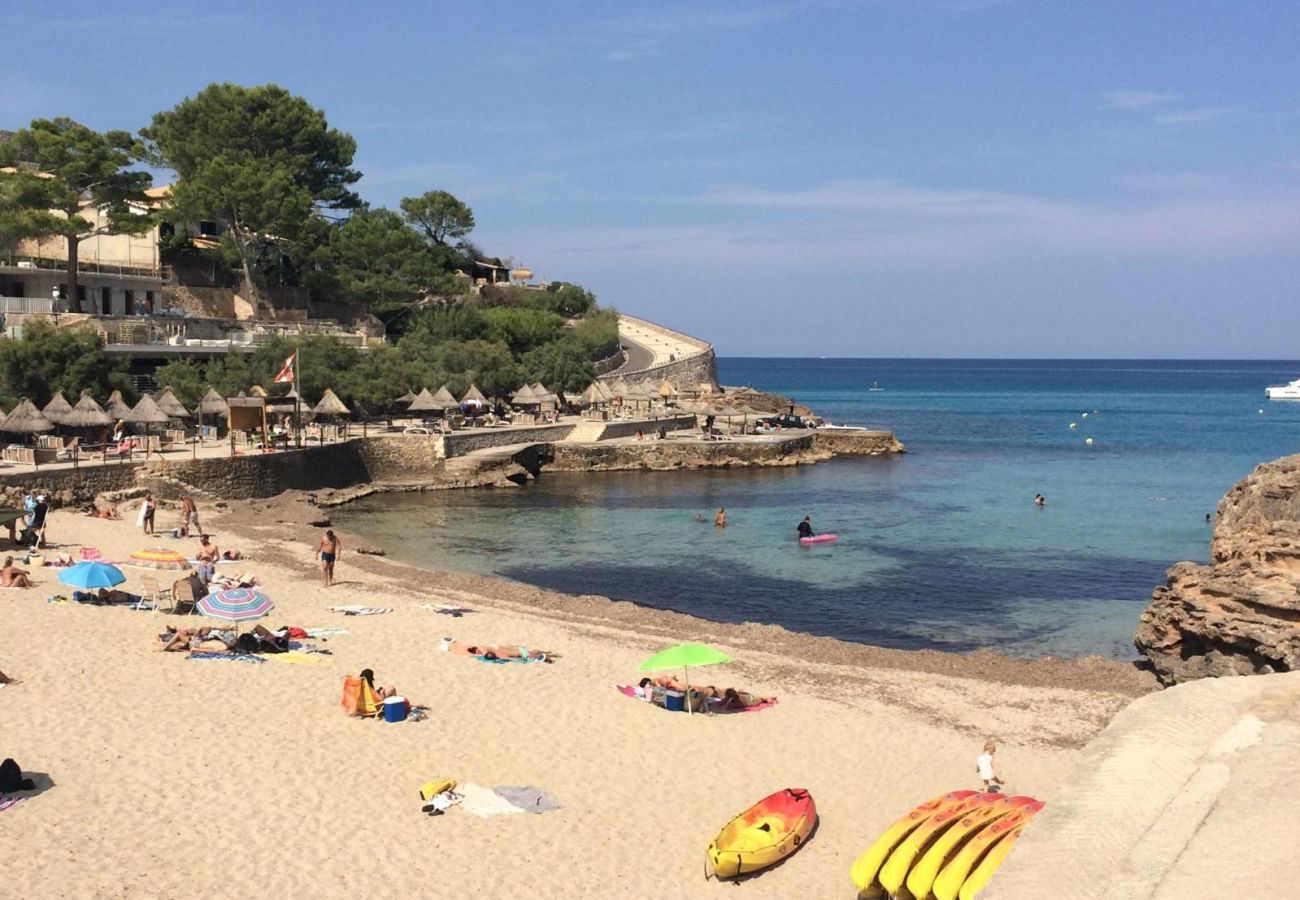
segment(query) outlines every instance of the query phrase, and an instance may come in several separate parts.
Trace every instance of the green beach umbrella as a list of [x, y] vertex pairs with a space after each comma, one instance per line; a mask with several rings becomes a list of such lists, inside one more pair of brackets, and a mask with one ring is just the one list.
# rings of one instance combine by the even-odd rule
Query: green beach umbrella
[[[733, 659], [720, 651], [706, 645], [690, 643], [683, 643], [659, 652], [638, 666], [638, 671], [646, 671], [682, 668], [684, 673], [683, 681], [689, 686], [688, 668], [692, 666], [701, 666], [728, 663]], [[690, 702], [690, 696], [688, 691], [687, 700], [687, 711], [693, 712]]]

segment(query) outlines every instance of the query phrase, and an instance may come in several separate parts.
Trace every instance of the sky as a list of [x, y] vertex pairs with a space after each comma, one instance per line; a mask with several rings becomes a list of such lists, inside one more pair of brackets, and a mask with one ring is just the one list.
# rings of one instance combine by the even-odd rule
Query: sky
[[722, 356], [1300, 358], [1300, 3], [1186, 0], [805, 0], [432, 3], [396, 0], [364, 7], [353, 2], [179, 4], [6, 1], [4, 87], [0, 91], [0, 128], [20, 127], [36, 117], [66, 115], [97, 128], [136, 128], [211, 82], [278, 83], [309, 100], [358, 141], [359, 192], [370, 204], [394, 207], [402, 197], [447, 189], [474, 209], [476, 244], [547, 279], [581, 282], [607, 304], [713, 341]]

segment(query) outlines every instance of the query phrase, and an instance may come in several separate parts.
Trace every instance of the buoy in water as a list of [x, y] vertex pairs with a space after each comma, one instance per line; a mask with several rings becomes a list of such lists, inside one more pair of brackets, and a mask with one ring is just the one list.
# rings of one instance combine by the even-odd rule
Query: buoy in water
[[1071, 422], [1068, 427], [1073, 430], [1077, 428], [1077, 423], [1073, 422]]
[[1088, 417], [1089, 413], [1087, 412], [1085, 412], [1081, 414], [1083, 418], [1084, 418]]
[[1264, 410], [1262, 408], [1258, 410], [1258, 414], [1262, 415], [1264, 412]]
[[1093, 438], [1089, 437], [1088, 436], [1085, 440], [1085, 444], [1090, 446], [1094, 443]]

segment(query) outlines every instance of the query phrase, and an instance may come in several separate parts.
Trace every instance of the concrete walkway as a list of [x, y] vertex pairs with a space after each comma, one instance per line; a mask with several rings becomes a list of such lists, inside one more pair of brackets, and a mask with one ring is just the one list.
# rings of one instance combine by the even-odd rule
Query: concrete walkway
[[700, 352], [699, 343], [689, 343], [666, 330], [662, 330], [625, 316], [619, 316], [619, 342], [629, 345], [628, 360], [624, 365], [610, 374], [616, 376], [619, 370], [631, 371], [660, 365]]
[[1296, 803], [1300, 796], [1300, 674], [1296, 673], [1200, 680], [1140, 698], [1122, 712], [1086, 749], [1084, 760], [1061, 791], [1026, 830], [1009, 858], [981, 895], [981, 900], [1180, 900], [1222, 897], [1300, 898], [1300, 855], [1297, 851]]

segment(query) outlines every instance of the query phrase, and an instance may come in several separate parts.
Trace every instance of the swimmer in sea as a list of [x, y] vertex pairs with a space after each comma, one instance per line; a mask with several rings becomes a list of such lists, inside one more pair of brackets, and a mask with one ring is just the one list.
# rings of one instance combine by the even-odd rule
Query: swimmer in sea
[[1040, 493], [1035, 495], [1034, 502], [1039, 507], [1044, 507], [1046, 501], [1044, 496]]
[[703, 523], [705, 520], [702, 514], [696, 513], [694, 518], [695, 522], [699, 523]]
[[720, 507], [717, 511], [714, 521], [715, 522], [715, 526], [721, 528], [726, 527], [726, 521], [725, 508]]

